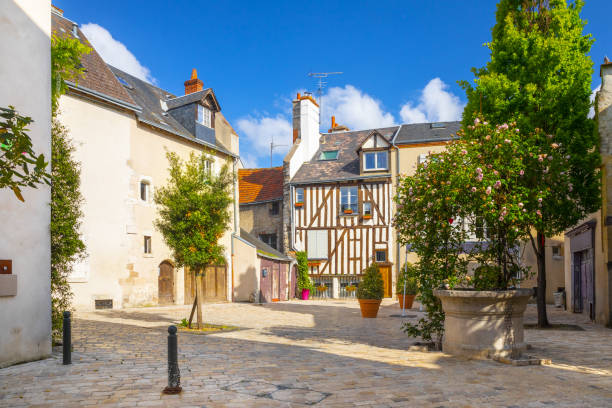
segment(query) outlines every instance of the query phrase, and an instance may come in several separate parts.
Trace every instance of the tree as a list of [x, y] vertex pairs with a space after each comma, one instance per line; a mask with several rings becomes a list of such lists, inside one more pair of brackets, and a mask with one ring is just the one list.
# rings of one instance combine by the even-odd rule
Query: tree
[[77, 83], [84, 70], [80, 61], [81, 57], [92, 50], [77, 40], [67, 36], [61, 37], [54, 35], [52, 39], [51, 56], [52, 100], [52, 119], [51, 140], [52, 150], [51, 173], [51, 219], [50, 224], [51, 246], [51, 276], [52, 322], [53, 334], [58, 337], [61, 332], [63, 320], [62, 312], [70, 308], [72, 294], [68, 280], [74, 264], [86, 255], [86, 248], [80, 233], [80, 227], [83, 214], [81, 208], [83, 198], [80, 189], [80, 163], [73, 158], [74, 148], [68, 132], [58, 119], [59, 107], [59, 99], [67, 90], [65, 81], [69, 80]]
[[566, 0], [501, 0], [497, 6], [496, 23], [492, 30], [492, 41], [486, 45], [491, 50], [491, 59], [482, 69], [473, 69], [476, 78], [474, 86], [465, 81], [460, 82], [466, 91], [468, 99], [463, 115], [464, 127], [472, 124], [480, 114], [496, 125], [515, 122], [522, 135], [529, 138], [529, 144], [538, 148], [543, 158], [551, 157], [556, 149], [550, 141], [553, 136], [557, 146], [562, 146], [568, 159], [566, 169], [572, 180], [563, 188], [549, 186], [535, 173], [526, 173], [525, 177], [540, 191], [546, 192], [548, 198], [538, 209], [542, 215], [533, 221], [528, 239], [532, 245], [538, 261], [538, 326], [548, 326], [545, 301], [546, 288], [545, 237], [560, 234], [600, 207], [600, 182], [598, 170], [601, 160], [593, 121], [588, 118], [593, 63], [587, 55], [593, 42], [591, 35], [582, 35], [585, 23], [579, 16], [584, 2], [577, 1], [567, 4]]
[[[177, 267], [185, 266], [194, 272], [196, 277], [196, 298], [194, 304], [197, 309], [197, 318], [198, 328], [202, 330], [202, 287], [201, 278], [206, 266], [225, 263], [224, 247], [218, 242], [229, 226], [230, 217], [229, 206], [232, 202], [231, 191], [233, 177], [227, 165], [223, 165], [217, 176], [204, 165], [209, 158], [205, 153], [198, 156], [192, 152], [188, 161], [183, 162], [176, 153], [168, 152], [167, 156], [169, 163], [169, 179], [167, 185], [157, 189], [154, 196], [154, 200], [158, 207], [159, 218], [155, 222], [155, 226], [163, 235], [167, 245], [171, 250]], [[190, 326], [193, 315], [193, 311], [189, 321]]]
[[27, 126], [33, 122], [32, 118], [23, 116], [16, 112], [13, 106], [6, 108], [0, 108], [0, 189], [10, 188], [20, 201], [24, 201], [21, 191], [22, 186], [35, 188], [38, 183], [50, 184], [50, 176], [46, 171], [48, 164], [43, 155], [36, 155], [32, 148], [32, 143], [28, 133]]

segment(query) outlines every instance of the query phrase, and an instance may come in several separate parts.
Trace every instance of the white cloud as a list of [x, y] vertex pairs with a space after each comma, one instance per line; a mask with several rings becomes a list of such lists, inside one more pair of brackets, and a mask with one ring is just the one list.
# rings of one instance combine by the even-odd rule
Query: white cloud
[[[601, 85], [598, 85], [592, 92], [590, 98], [591, 103], [593, 104], [595, 101], [596, 93], [601, 89]], [[588, 116], [589, 118], [593, 118], [595, 113], [594, 110], [594, 106], [591, 106]]]
[[395, 120], [392, 114], [384, 111], [383, 107], [381, 102], [373, 97], [351, 85], [347, 85], [344, 87], [331, 87], [327, 93], [323, 95], [322, 106], [322, 114], [321, 114], [323, 129], [325, 131], [329, 128], [332, 114], [336, 117], [336, 122], [340, 124], [348, 127], [352, 130], [369, 129], [379, 127], [391, 126], [395, 124]]
[[147, 82], [155, 84], [156, 80], [152, 77], [149, 69], [141, 64], [138, 60], [127, 48], [123, 43], [113, 38], [109, 31], [97, 24], [93, 23], [88, 23], [79, 27], [105, 62], [134, 76]]
[[415, 106], [409, 102], [402, 106], [400, 113], [401, 120], [405, 123], [416, 123], [460, 120], [464, 104], [457, 96], [447, 91], [448, 85], [443, 82], [440, 78], [434, 78], [424, 88], [419, 99], [419, 103]]
[[287, 118], [279, 114], [274, 117], [250, 117], [242, 118], [237, 121], [237, 127], [240, 132], [241, 138], [241, 152], [240, 154], [243, 159], [243, 164], [248, 167], [257, 167], [258, 163], [268, 165], [268, 163], [262, 160], [267, 157], [269, 160], [270, 143], [273, 139], [275, 145], [283, 145], [274, 149], [274, 154], [278, 154], [283, 155], [287, 153], [292, 144], [292, 125]]

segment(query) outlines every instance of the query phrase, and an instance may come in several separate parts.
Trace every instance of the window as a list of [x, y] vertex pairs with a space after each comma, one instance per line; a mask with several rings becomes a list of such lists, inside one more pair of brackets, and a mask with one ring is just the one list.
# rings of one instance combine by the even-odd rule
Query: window
[[142, 201], [149, 201], [150, 185], [149, 181], [144, 180], [140, 182], [140, 197]]
[[152, 252], [151, 237], [149, 236], [144, 236], [144, 253], [147, 254], [151, 254]]
[[302, 188], [296, 188], [296, 203], [299, 204], [304, 203], [304, 189]]
[[279, 213], [279, 203], [277, 200], [276, 202], [272, 202], [271, 205], [269, 212], [270, 215], [278, 215]]
[[357, 186], [352, 186], [350, 187], [341, 187], [341, 207], [340, 212], [347, 214], [358, 213], [358, 207]]
[[423, 164], [427, 162], [427, 154], [420, 154], [418, 157], [418, 164]]
[[385, 250], [376, 250], [375, 253], [375, 261], [378, 262], [386, 262], [387, 260], [387, 251]]
[[430, 128], [433, 129], [442, 129], [446, 127], [445, 123], [437, 122], [435, 123], [431, 123]]
[[198, 105], [197, 115], [197, 121], [201, 124], [207, 127], [211, 128], [211, 111], [207, 108], [201, 105]]
[[334, 150], [332, 151], [322, 151], [320, 155], [319, 160], [336, 160], [338, 156], [338, 150]]
[[275, 249], [279, 249], [277, 247], [277, 235], [275, 234], [260, 234], [259, 236], [260, 240]]
[[387, 163], [388, 153], [387, 151], [379, 151], [377, 152], [368, 152], [364, 153], [365, 170], [386, 170], [388, 167]]
[[327, 231], [323, 230], [307, 230], [307, 249], [308, 259], [328, 259], [328, 235]]
[[210, 160], [204, 160], [203, 163], [204, 171], [207, 176], [210, 176], [212, 171], [212, 161]]
[[366, 217], [372, 217], [372, 206], [371, 202], [363, 202], [363, 216]]
[[552, 247], [552, 256], [554, 259], [558, 259], [562, 257], [563, 256], [561, 252], [561, 246], [557, 245], [553, 246]]

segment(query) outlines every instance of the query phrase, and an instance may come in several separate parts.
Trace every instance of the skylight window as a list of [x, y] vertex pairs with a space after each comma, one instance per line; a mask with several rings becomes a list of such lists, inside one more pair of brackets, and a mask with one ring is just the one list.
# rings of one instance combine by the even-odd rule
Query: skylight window
[[116, 76], [117, 80], [124, 86], [130, 89], [133, 87], [123, 78], [119, 76]]
[[447, 126], [443, 123], [437, 122], [439, 123], [431, 123], [431, 128], [434, 129], [439, 129], [444, 128]]
[[325, 151], [321, 152], [319, 159], [320, 160], [336, 160], [338, 156], [338, 150], [335, 150], [331, 151]]

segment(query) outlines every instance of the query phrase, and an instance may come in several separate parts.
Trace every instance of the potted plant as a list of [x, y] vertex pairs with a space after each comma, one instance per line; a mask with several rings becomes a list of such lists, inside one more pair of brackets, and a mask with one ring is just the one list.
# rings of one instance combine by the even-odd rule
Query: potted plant
[[476, 118], [473, 125], [466, 126], [458, 133], [459, 139], [450, 143], [445, 151], [431, 155], [428, 162], [418, 167], [414, 175], [401, 180], [396, 199], [398, 210], [394, 222], [399, 232], [401, 243], [408, 244], [419, 257], [415, 273], [419, 289], [419, 299], [426, 309], [427, 316], [416, 324], [408, 323], [404, 329], [412, 336], [420, 336], [427, 340], [435, 339], [445, 352], [472, 358], [518, 358], [526, 348], [523, 329], [523, 315], [533, 290], [517, 288], [520, 278], [530, 276], [530, 270], [521, 263], [519, 247], [534, 244], [532, 225], [537, 224], [547, 206], [559, 205], [546, 189], [535, 186], [533, 180], [548, 180], [547, 184], [563, 188], [572, 182], [567, 170], [567, 151], [550, 135], [543, 137], [553, 146], [549, 153], [541, 153], [543, 147], [529, 143], [543, 138], [532, 135], [542, 130], [524, 133], [513, 123], [490, 125], [481, 118]]
[[363, 219], [372, 219], [372, 215], [370, 214], [364, 214], [363, 217]]
[[298, 208], [299, 208], [303, 207], [304, 203], [302, 202], [297, 202], [296, 204], [295, 202], [295, 207]]
[[412, 308], [413, 302], [417, 292], [417, 284], [415, 276], [415, 269], [413, 265], [407, 262], [402, 268], [398, 277], [396, 287], [396, 293], [398, 297], [399, 303], [401, 309], [408, 309]]
[[352, 295], [356, 290], [357, 288], [357, 286], [351, 284], [351, 285], [346, 286], [345, 290], [346, 290], [347, 293]]
[[316, 288], [320, 295], [322, 295], [327, 291], [328, 287], [323, 283], [320, 284], [320, 285], [316, 287]]
[[363, 277], [357, 289], [357, 296], [360, 306], [361, 314], [363, 318], [376, 318], [384, 293], [384, 283], [377, 263], [372, 263], [369, 267], [365, 269]]
[[308, 264], [307, 255], [305, 251], [301, 251], [296, 253], [297, 267], [297, 286], [299, 291], [298, 296], [300, 296], [302, 300], [308, 300], [310, 292], [314, 288], [313, 283], [308, 274]]
[[344, 208], [343, 213], [346, 214], [352, 214], [353, 212], [351, 208]]

